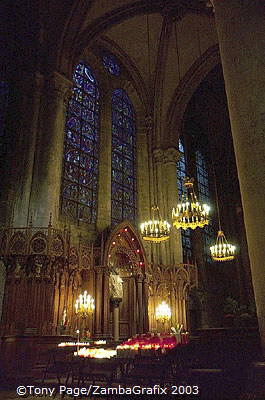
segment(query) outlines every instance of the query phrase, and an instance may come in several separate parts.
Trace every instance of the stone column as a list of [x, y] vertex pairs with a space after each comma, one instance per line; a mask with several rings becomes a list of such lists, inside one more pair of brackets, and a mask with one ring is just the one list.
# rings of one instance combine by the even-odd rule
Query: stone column
[[138, 306], [139, 314], [138, 312], [139, 322], [138, 329], [138, 333], [143, 333], [143, 315], [144, 317], [143, 310], [143, 278], [142, 276], [138, 276], [137, 279], [137, 298]]
[[179, 158], [179, 151], [174, 147], [170, 147], [164, 151], [164, 175], [166, 176], [165, 185], [165, 204], [167, 212], [165, 216], [171, 225], [171, 232], [169, 241], [166, 243], [169, 248], [169, 264], [175, 264], [183, 262], [182, 250], [181, 233], [181, 229], [176, 230], [172, 225], [172, 211], [173, 207], [175, 207], [178, 200], [177, 173], [177, 162]]
[[42, 117], [41, 136], [39, 139], [39, 145], [35, 160], [35, 166], [31, 202], [30, 206], [34, 225], [41, 226], [48, 225], [49, 215], [52, 211], [53, 216], [53, 220], [58, 221], [61, 184], [61, 179], [63, 160], [65, 129], [66, 106], [67, 102], [66, 95], [70, 95], [70, 88], [72, 83], [56, 71], [49, 76], [46, 86], [45, 97], [42, 104]]
[[16, 193], [13, 221], [13, 226], [27, 226], [29, 221], [29, 205], [33, 173], [37, 136], [38, 138], [39, 120], [40, 106], [43, 87], [43, 76], [37, 73], [32, 78], [27, 75], [25, 75], [20, 87], [22, 95], [22, 104], [21, 106], [23, 113], [19, 126], [18, 135], [19, 133], [18, 141], [20, 165], [20, 170], [17, 175], [18, 180], [15, 191]]
[[111, 93], [110, 92], [103, 94], [101, 101], [102, 101], [101, 111], [100, 141], [99, 173], [98, 186], [98, 200], [97, 223], [97, 227], [98, 231], [102, 231], [111, 224], [111, 175], [112, 135], [112, 117], [111, 112], [112, 108], [111, 101]]
[[148, 283], [146, 278], [144, 278], [143, 283], [143, 300], [144, 318], [144, 324], [143, 328], [144, 332], [148, 332], [149, 330], [149, 326], [148, 309], [148, 304], [149, 300], [148, 291]]
[[101, 268], [100, 267], [96, 267], [95, 276], [95, 335], [97, 336], [101, 336], [102, 332], [102, 312], [103, 308], [102, 306], [103, 290], [103, 286], [102, 282], [103, 278], [103, 272]]
[[229, 111], [231, 121], [232, 133], [239, 179], [250, 260], [254, 292], [256, 302], [260, 333], [263, 348], [265, 352], [265, 276], [264, 272], [265, 248], [264, 244], [265, 226], [263, 222], [265, 214], [265, 204], [264, 200], [265, 186], [265, 161], [264, 157], [265, 151], [265, 104], [264, 100], [265, 84], [264, 64], [265, 60], [265, 6], [263, 0], [214, 0], [216, 24], [227, 95]]
[[110, 325], [109, 321], [110, 313], [110, 307], [109, 300], [110, 296], [109, 289], [109, 272], [105, 270], [103, 274], [103, 331], [104, 337], [109, 336], [110, 334]]
[[[164, 154], [162, 149], [156, 149], [153, 151], [154, 165], [155, 172], [154, 181], [154, 196], [156, 204], [159, 208], [161, 218], [165, 219], [165, 194], [164, 185], [165, 177], [163, 171], [163, 158]], [[154, 262], [160, 264], [167, 264], [168, 262], [167, 250], [164, 241], [158, 245], [156, 244], [153, 245]]]
[[121, 298], [113, 298], [112, 297], [111, 302], [113, 309], [113, 338], [115, 342], [119, 341], [119, 305], [122, 300]]
[[150, 219], [150, 183], [150, 176], [148, 155], [147, 126], [138, 126], [137, 129], [137, 184], [137, 197], [138, 221], [138, 225], [143, 221]]

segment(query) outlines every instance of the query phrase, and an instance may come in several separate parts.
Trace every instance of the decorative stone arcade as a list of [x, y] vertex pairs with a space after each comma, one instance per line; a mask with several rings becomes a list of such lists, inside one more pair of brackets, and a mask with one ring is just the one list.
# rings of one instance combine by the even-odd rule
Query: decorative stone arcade
[[[146, 260], [143, 247], [133, 227], [129, 223], [125, 222], [117, 227], [111, 235], [106, 246], [105, 259], [106, 264], [113, 282], [110, 294], [111, 303], [110, 318], [111, 328], [113, 332], [117, 332], [117, 317], [119, 309], [119, 333], [116, 337], [124, 338], [129, 337], [137, 333], [141, 333], [148, 330], [147, 304], [148, 294], [146, 287], [146, 278], [145, 274]], [[120, 279], [120, 283], [116, 281], [112, 278], [116, 276]]]
[[[148, 264], [143, 246], [134, 228], [127, 222], [122, 223], [104, 240], [103, 232], [100, 247], [79, 238], [79, 242], [74, 241], [69, 231], [52, 228], [51, 221], [48, 227], [33, 227], [32, 224], [23, 228], [5, 228], [0, 234], [1, 254], [1, 261], [5, 266], [6, 277], [1, 324], [1, 344], [3, 352], [2, 368], [10, 375], [19, 370], [29, 370], [36, 361], [39, 353], [57, 345], [62, 340], [61, 335], [75, 336], [80, 322], [75, 311], [75, 302], [79, 295], [85, 291], [95, 299], [95, 310], [92, 316], [83, 321], [83, 332], [90, 331], [93, 337], [119, 339], [127, 338], [136, 334], [159, 329], [154, 317], [156, 304], [161, 300], [167, 300], [172, 310], [172, 324], [181, 323], [184, 327], [188, 327], [186, 304], [190, 288], [197, 285], [197, 268], [191, 265], [179, 265], [171, 266]], [[28, 353], [27, 361], [21, 363], [21, 353]]]

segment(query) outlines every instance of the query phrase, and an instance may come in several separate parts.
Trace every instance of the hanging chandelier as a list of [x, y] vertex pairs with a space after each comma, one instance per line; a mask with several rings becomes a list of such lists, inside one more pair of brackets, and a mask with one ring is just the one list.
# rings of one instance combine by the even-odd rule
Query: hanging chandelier
[[171, 316], [171, 310], [167, 303], [165, 301], [161, 301], [163, 302], [157, 306], [155, 314], [156, 318], [156, 320], [164, 324], [165, 323], [170, 320]]
[[80, 294], [78, 298], [75, 303], [75, 308], [76, 314], [77, 314], [83, 317], [87, 317], [89, 315], [93, 314], [95, 307], [94, 300], [91, 295], [87, 294], [87, 291], [85, 291], [84, 294]]
[[210, 207], [206, 204], [202, 204], [198, 201], [193, 189], [193, 179], [186, 177], [184, 183], [185, 191], [182, 195], [181, 202], [177, 204], [177, 207], [172, 209], [172, 214], [173, 226], [178, 229], [181, 228], [185, 229], [189, 228], [194, 229], [198, 227], [202, 228], [209, 223], [209, 213]]
[[[142, 235], [143, 240], [156, 243], [160, 243], [160, 242], [168, 240], [170, 236], [169, 237], [170, 231], [170, 225], [166, 220], [162, 220], [160, 216], [159, 209], [159, 207], [153, 205], [152, 210], [152, 219], [148, 221], [143, 222], [140, 226], [140, 230]], [[155, 216], [155, 212], [156, 214], [156, 219]]]
[[235, 257], [235, 252], [236, 248], [233, 244], [228, 243], [224, 233], [221, 228], [220, 212], [219, 207], [219, 203], [216, 178], [215, 169], [214, 163], [212, 161], [213, 167], [215, 190], [216, 204], [217, 208], [218, 220], [219, 229], [218, 231], [215, 245], [211, 246], [210, 249], [211, 256], [214, 261], [222, 262], [229, 261], [233, 260]]
[[236, 247], [235, 246], [228, 243], [225, 236], [224, 232], [221, 230], [219, 230], [217, 236], [216, 240], [216, 244], [210, 247], [211, 256], [214, 261], [218, 261], [220, 262], [233, 260], [235, 257], [235, 251]]

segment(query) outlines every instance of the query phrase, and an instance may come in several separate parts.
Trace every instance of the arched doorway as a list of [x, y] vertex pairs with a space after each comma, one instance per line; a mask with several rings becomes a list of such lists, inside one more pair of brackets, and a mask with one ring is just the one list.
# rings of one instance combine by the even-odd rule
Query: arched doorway
[[[145, 269], [146, 261], [143, 247], [133, 227], [128, 222], [124, 222], [117, 227], [111, 234], [106, 247], [105, 260], [111, 274], [118, 276], [122, 279], [122, 289], [121, 300], [119, 306], [119, 334], [120, 338], [125, 338], [148, 330], [147, 313], [148, 295], [145, 280]], [[113, 310], [111, 306], [110, 313], [110, 321], [111, 329], [113, 329]], [[110, 300], [112, 295], [110, 293]]]

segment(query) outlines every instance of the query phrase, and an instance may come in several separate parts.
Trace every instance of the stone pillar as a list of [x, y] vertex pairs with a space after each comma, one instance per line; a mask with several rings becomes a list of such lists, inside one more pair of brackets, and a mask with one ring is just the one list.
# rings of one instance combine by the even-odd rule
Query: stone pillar
[[171, 225], [171, 232], [169, 241], [165, 244], [169, 247], [169, 264], [177, 264], [183, 262], [182, 248], [181, 233], [181, 229], [176, 230], [172, 225], [172, 211], [173, 207], [175, 207], [178, 200], [177, 173], [177, 162], [179, 158], [179, 150], [173, 147], [170, 147], [164, 151], [164, 175], [166, 176], [165, 185], [165, 204], [167, 212], [165, 216]]
[[103, 276], [103, 331], [104, 337], [109, 336], [110, 334], [110, 325], [109, 321], [110, 313], [110, 305], [109, 300], [110, 296], [109, 289], [109, 273], [108, 271], [104, 271]]
[[13, 216], [13, 226], [27, 226], [29, 221], [29, 203], [30, 199], [35, 155], [37, 136], [38, 138], [39, 121], [40, 105], [43, 87], [43, 76], [36, 73], [32, 78], [27, 75], [24, 76], [20, 88], [22, 95], [22, 106], [23, 114], [19, 126], [19, 132], [18, 143], [20, 164], [20, 171], [18, 171], [18, 176], [19, 182], [17, 183], [16, 192], [15, 204]]
[[148, 153], [147, 130], [146, 126], [137, 126], [137, 164], [139, 167], [137, 170], [137, 195], [138, 221], [139, 225], [142, 221], [150, 220], [150, 210], [151, 206], [150, 193], [150, 175]]
[[98, 188], [98, 200], [97, 223], [97, 227], [98, 231], [102, 231], [106, 228], [111, 224], [111, 165], [112, 157], [111, 159], [112, 151], [112, 117], [111, 112], [112, 108], [111, 101], [111, 94], [110, 92], [103, 94], [101, 101], [102, 101], [101, 111], [100, 143], [99, 171]]
[[45, 98], [42, 104], [42, 119], [41, 136], [39, 139], [39, 145], [35, 160], [35, 169], [34, 173], [30, 212], [33, 216], [33, 225], [42, 226], [48, 225], [49, 215], [52, 211], [53, 216], [53, 220], [58, 221], [61, 184], [61, 179], [63, 160], [65, 129], [66, 106], [67, 101], [66, 98], [67, 93], [70, 97], [70, 88], [72, 83], [64, 77], [55, 71], [48, 79], [45, 91]]
[[119, 305], [122, 300], [121, 298], [113, 298], [112, 297], [111, 302], [113, 309], [113, 338], [115, 342], [118, 342], [119, 340], [119, 323], [120, 325], [119, 316]]
[[4, 263], [0, 258], [0, 321], [1, 323], [2, 309], [3, 311], [2, 305], [3, 307], [3, 301], [5, 288], [6, 274], [6, 268]]
[[[165, 178], [164, 180], [163, 161], [163, 149], [156, 149], [153, 151], [154, 165], [155, 170], [154, 183], [154, 197], [156, 200], [156, 204], [159, 208], [160, 215], [162, 219], [165, 219], [165, 193], [164, 184]], [[160, 264], [160, 263], [164, 264], [168, 264], [168, 256], [166, 247], [164, 241], [158, 245], [156, 244], [153, 245], [154, 262]]]
[[265, 248], [264, 244], [265, 226], [263, 222], [265, 214], [265, 204], [264, 200], [265, 186], [265, 164], [264, 160], [265, 148], [265, 136], [264, 132], [265, 120], [265, 105], [264, 101], [265, 83], [264, 65], [265, 61], [265, 48], [264, 44], [265, 32], [265, 6], [263, 0], [247, 0], [243, 2], [239, 0], [214, 0], [216, 24], [227, 95], [231, 126], [240, 186], [251, 268], [254, 292], [256, 302], [260, 333], [263, 348], [265, 352], [265, 277], [264, 272]]
[[142, 276], [138, 276], [137, 279], [137, 295], [138, 311], [139, 309], [138, 316], [139, 320], [138, 329], [138, 333], [143, 333], [143, 316], [144, 318], [143, 309], [143, 278]]
[[143, 283], [143, 301], [144, 319], [144, 323], [143, 328], [144, 332], [148, 332], [149, 330], [149, 326], [148, 309], [148, 304], [149, 300], [148, 291], [148, 283], [146, 278], [144, 278]]
[[95, 335], [97, 336], [101, 336], [102, 332], [102, 311], [103, 309], [102, 305], [103, 293], [103, 283], [102, 285], [103, 277], [103, 272], [101, 268], [100, 267], [96, 267], [95, 280]]

